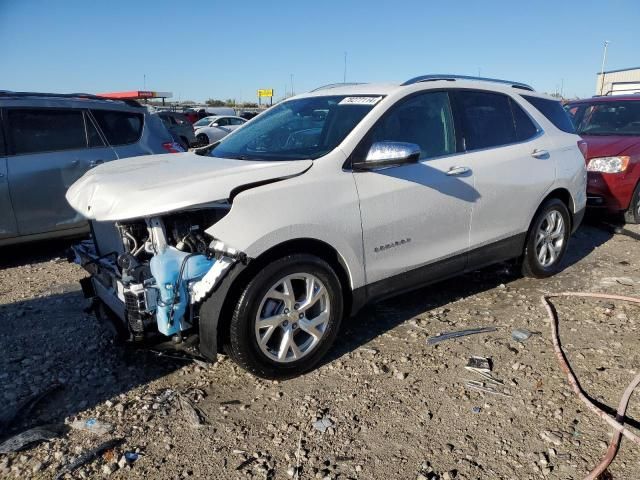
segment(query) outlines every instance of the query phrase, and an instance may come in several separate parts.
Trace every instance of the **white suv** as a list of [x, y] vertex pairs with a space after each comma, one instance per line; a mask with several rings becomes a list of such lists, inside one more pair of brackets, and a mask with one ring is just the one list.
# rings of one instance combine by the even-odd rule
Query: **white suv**
[[133, 339], [156, 332], [179, 339], [198, 338], [201, 353], [212, 360], [222, 346], [242, 366], [260, 377], [288, 377], [310, 369], [332, 345], [344, 315], [352, 315], [366, 303], [503, 260], [520, 258], [524, 275], [542, 278], [559, 271], [571, 232], [579, 226], [585, 207], [586, 170], [580, 142], [559, 102], [521, 83], [456, 76], [428, 75], [399, 84], [340, 84], [323, 87], [276, 105], [224, 139], [195, 153], [147, 156], [105, 164], [89, 171], [67, 191], [68, 202], [91, 221], [94, 240], [75, 246], [76, 258], [93, 276], [83, 284], [85, 294], [97, 297], [125, 326]]

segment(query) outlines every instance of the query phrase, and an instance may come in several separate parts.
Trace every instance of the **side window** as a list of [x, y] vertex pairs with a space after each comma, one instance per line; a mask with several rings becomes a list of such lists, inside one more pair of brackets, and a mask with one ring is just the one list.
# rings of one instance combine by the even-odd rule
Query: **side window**
[[230, 120], [229, 118], [230, 124], [231, 125], [242, 125], [246, 122], [244, 122], [240, 119], [236, 118], [231, 118]]
[[3, 129], [3, 125], [1, 111], [0, 113], [0, 157], [5, 156], [6, 154], [6, 148]]
[[516, 131], [510, 105], [509, 99], [506, 95], [495, 93], [475, 91], [461, 91], [456, 93], [458, 109], [460, 113], [466, 151], [500, 146], [516, 142]]
[[417, 144], [421, 150], [420, 159], [432, 158], [456, 152], [455, 132], [448, 93], [444, 92], [430, 92], [417, 95], [402, 101], [381, 118], [368, 135], [367, 148], [374, 142], [389, 141], [405, 142]]
[[86, 148], [87, 144], [82, 110], [12, 109], [8, 109], [7, 114], [9, 129], [9, 136], [14, 154], [22, 154], [59, 151]]
[[228, 126], [229, 124], [229, 119], [227, 118], [222, 118], [218, 119], [214, 122], [219, 126]]
[[509, 99], [511, 106], [516, 132], [516, 141], [525, 141], [533, 137], [537, 134], [538, 130], [536, 126], [524, 110], [513, 100]]
[[551, 100], [543, 98], [523, 95], [523, 98], [529, 102], [553, 124], [557, 128], [568, 133], [575, 133], [575, 128], [569, 116], [562, 106], [560, 102], [555, 100]]
[[86, 113], [85, 115], [85, 122], [87, 135], [87, 139], [89, 148], [104, 147], [104, 143], [97, 130], [93, 122]]
[[142, 132], [144, 118], [143, 114], [108, 110], [91, 110], [93, 115], [109, 143], [114, 146], [135, 143], [140, 139]]

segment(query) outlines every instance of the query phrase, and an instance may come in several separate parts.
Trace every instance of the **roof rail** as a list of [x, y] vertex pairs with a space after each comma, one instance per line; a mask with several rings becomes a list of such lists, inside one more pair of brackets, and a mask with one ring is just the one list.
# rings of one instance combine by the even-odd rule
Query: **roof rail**
[[534, 91], [534, 89], [529, 85], [519, 82], [499, 79], [480, 77], [460, 75], [438, 74], [432, 74], [415, 77], [408, 80], [400, 85], [404, 86], [422, 82], [435, 81], [442, 80], [446, 81], [465, 80], [473, 80], [497, 83], [509, 85], [512, 87], [530, 91]]
[[140, 107], [142, 105], [134, 100], [125, 100], [106, 97], [85, 93], [72, 93], [68, 94], [56, 93], [34, 92], [19, 92], [4, 90], [0, 90], [0, 97], [12, 97], [16, 98], [33, 97], [63, 98], [73, 99], [75, 98], [106, 101], [120, 101], [128, 105]]
[[350, 82], [346, 83], [334, 83], [321, 86], [314, 89], [309, 92], [314, 92], [327, 89], [337, 88], [343, 86], [347, 86], [360, 85], [364, 83], [362, 82]]

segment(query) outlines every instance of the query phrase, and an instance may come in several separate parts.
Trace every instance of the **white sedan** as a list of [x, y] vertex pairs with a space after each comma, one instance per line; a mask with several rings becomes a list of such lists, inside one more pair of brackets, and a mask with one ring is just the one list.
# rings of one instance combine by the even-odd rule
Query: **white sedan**
[[201, 145], [206, 145], [217, 142], [236, 129], [248, 121], [238, 116], [210, 116], [203, 118], [193, 124], [197, 141]]

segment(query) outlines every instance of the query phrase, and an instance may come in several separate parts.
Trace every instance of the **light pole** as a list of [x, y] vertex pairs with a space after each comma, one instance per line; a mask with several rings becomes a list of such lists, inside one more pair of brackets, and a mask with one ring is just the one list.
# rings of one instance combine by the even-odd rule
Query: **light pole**
[[347, 67], [347, 53], [345, 50], [344, 55], [344, 66], [343, 79], [343, 83], [346, 83]]
[[604, 85], [604, 71], [606, 59], [607, 49], [610, 42], [606, 39], [604, 42], [604, 47], [602, 63], [601, 70], [601, 82], [599, 94], [602, 95], [602, 93]]
[[294, 80], [294, 74], [292, 73], [290, 74], [291, 90], [291, 96], [293, 96], [295, 95], [294, 90], [294, 83], [293, 78]]

